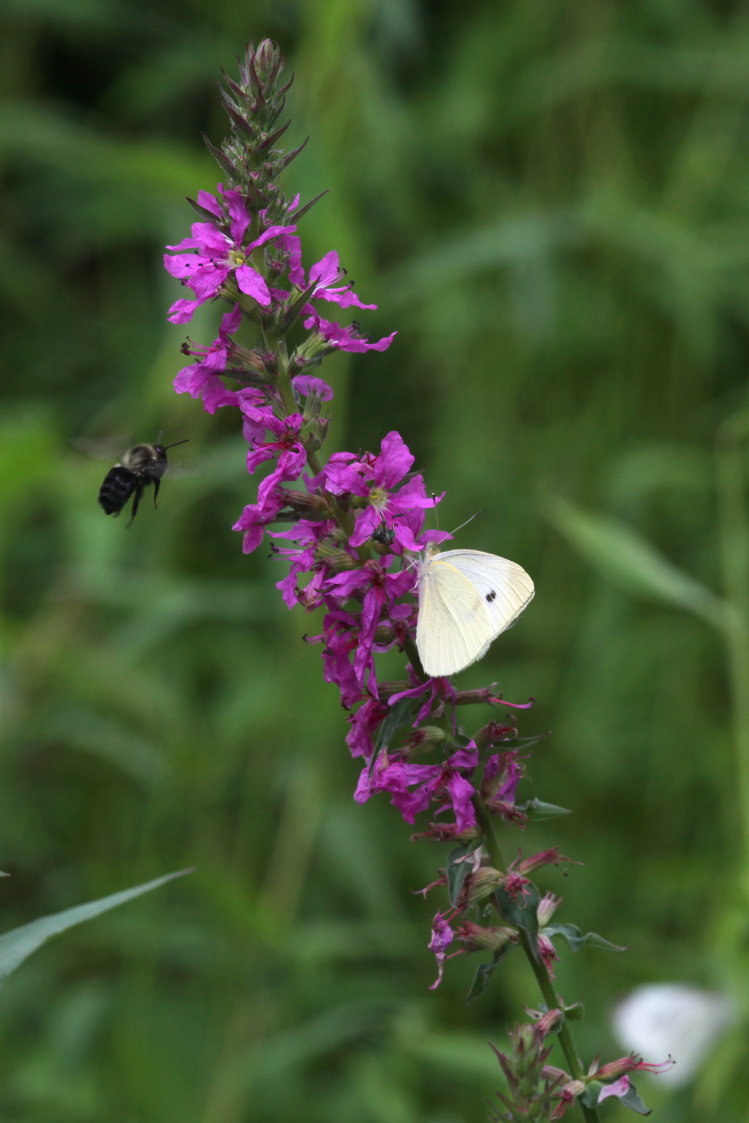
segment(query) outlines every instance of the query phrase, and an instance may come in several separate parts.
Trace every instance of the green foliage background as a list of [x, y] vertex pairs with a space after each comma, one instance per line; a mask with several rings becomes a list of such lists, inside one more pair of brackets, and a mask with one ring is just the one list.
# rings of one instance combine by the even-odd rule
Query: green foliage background
[[[337, 694], [321, 681], [318, 650], [301, 642], [316, 622], [285, 610], [275, 591], [278, 567], [265, 556], [244, 557], [231, 524], [254, 494], [234, 416], [210, 417], [170, 389], [185, 332], [164, 321], [176, 284], [161, 271], [162, 244], [182, 238], [193, 215], [183, 198], [218, 178], [199, 136], [225, 134], [214, 83], [250, 39], [277, 38], [297, 78], [289, 99], [293, 143], [312, 138], [284, 181], [305, 198], [332, 188], [304, 222], [307, 263], [336, 247], [362, 295], [381, 306], [365, 323], [370, 336], [400, 330], [387, 354], [334, 359], [324, 367], [338, 394], [329, 448], [375, 448], [389, 428], [401, 430], [433, 490], [448, 489], [439, 517], [448, 528], [479, 512], [459, 542], [516, 558], [535, 576], [538, 597], [522, 620], [461, 683], [498, 682], [507, 699], [538, 699], [521, 732], [553, 729], [532, 764], [533, 793], [575, 813], [505, 841], [528, 852], [553, 843], [586, 866], [551, 872], [547, 884], [566, 899], [561, 918], [631, 947], [627, 954], [563, 953], [558, 985], [567, 1000], [587, 1003], [579, 1040], [586, 1057], [620, 1055], [607, 1024], [613, 1003], [642, 981], [682, 980], [730, 991], [746, 1011], [747, 799], [745, 454], [749, 325], [749, 3], [700, 0], [525, 0], [418, 3], [414, 0], [258, 0], [251, 5], [97, 0], [6, 0], [0, 46], [4, 330], [0, 465], [4, 741], [0, 780], [3, 929], [191, 864], [198, 872], [66, 935], [41, 951], [5, 985], [0, 1006], [4, 1060], [0, 1112], [4, 1123], [280, 1122], [465, 1123], [485, 1117], [483, 1098], [502, 1082], [486, 1040], [502, 1046], [521, 1005], [538, 1003], [528, 970], [511, 956], [487, 1000], [463, 1006], [474, 964], [457, 960], [437, 993], [426, 939], [436, 902], [412, 896], [445, 857], [438, 848], [409, 844], [408, 830], [385, 801], [357, 808]], [[166, 480], [157, 514], [146, 504], [133, 527], [102, 517], [95, 495], [107, 465], [81, 456], [72, 439], [107, 437], [118, 451], [163, 432], [195, 474]], [[738, 1027], [692, 1084], [677, 1093], [640, 1082], [661, 1123], [745, 1119], [749, 1093]], [[212, 338], [209, 316], [189, 326], [193, 340]]]

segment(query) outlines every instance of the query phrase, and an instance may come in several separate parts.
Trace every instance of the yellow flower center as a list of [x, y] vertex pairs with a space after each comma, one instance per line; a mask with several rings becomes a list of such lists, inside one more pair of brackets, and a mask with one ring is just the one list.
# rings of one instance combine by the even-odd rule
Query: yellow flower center
[[383, 511], [387, 507], [388, 494], [387, 490], [380, 488], [373, 488], [369, 494], [369, 502], [372, 507], [379, 511]]

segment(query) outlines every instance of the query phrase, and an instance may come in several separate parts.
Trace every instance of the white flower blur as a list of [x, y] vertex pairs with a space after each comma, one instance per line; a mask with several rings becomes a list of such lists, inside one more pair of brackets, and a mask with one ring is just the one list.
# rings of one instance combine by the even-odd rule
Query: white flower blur
[[658, 1078], [675, 1086], [683, 1085], [693, 1078], [710, 1049], [735, 1020], [736, 1012], [734, 1003], [728, 996], [682, 983], [662, 983], [640, 986], [616, 1007], [613, 1016], [614, 1031], [624, 1047], [654, 1061], [671, 1056], [677, 1063], [671, 1068]]

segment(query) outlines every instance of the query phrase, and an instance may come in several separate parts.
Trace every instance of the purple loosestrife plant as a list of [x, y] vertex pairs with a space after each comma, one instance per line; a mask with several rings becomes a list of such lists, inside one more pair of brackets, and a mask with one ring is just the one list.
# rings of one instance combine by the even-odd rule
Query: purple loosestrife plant
[[[315, 203], [284, 195], [278, 179], [301, 149], [284, 152], [277, 146], [289, 123], [279, 124], [290, 83], [282, 84], [283, 59], [272, 41], [248, 49], [237, 81], [227, 78], [222, 93], [231, 133], [219, 148], [207, 143], [223, 172], [215, 192], [200, 191], [192, 204], [198, 217], [189, 234], [165, 256], [165, 267], [191, 294], [173, 303], [168, 316], [175, 324], [186, 324], [199, 306], [219, 299], [228, 305], [216, 339], [206, 346], [187, 342], [182, 349], [193, 361], [176, 375], [175, 389], [201, 400], [208, 414], [226, 406], [238, 410], [247, 447], [246, 468], [252, 476], [265, 465], [254, 502], [245, 507], [234, 525], [248, 554], [267, 541], [285, 568], [277, 586], [288, 607], [323, 608], [323, 630], [307, 642], [320, 645], [324, 678], [338, 688], [348, 719], [347, 745], [362, 764], [354, 797], [360, 803], [385, 792], [408, 824], [425, 817], [415, 837], [450, 843], [451, 851], [430, 890], [440, 887], [447, 896], [433, 920], [430, 946], [437, 960], [436, 988], [451, 957], [476, 953], [482, 956], [469, 996], [481, 995], [493, 970], [515, 950], [525, 955], [541, 991], [539, 1009], [513, 1031], [511, 1055], [497, 1054], [508, 1084], [491, 1111], [495, 1120], [557, 1120], [575, 1103], [587, 1120], [598, 1119], [597, 1105], [610, 1095], [643, 1112], [628, 1073], [644, 1066], [635, 1056], [585, 1070], [572, 1042], [571, 1023], [580, 1016], [580, 1004], [566, 1005], [554, 988], [555, 940], [563, 940], [574, 950], [587, 943], [613, 948], [598, 936], [553, 921], [561, 899], [538, 890], [528, 875], [534, 870], [568, 861], [554, 848], [506, 863], [499, 848], [498, 829], [521, 829], [530, 821], [563, 813], [563, 809], [516, 796], [534, 738], [521, 738], [508, 710], [529, 708], [503, 701], [492, 687], [461, 692], [450, 679], [425, 676], [415, 644], [419, 571], [413, 556], [451, 535], [425, 527], [425, 515], [442, 497], [430, 495], [402, 436], [394, 429], [382, 438], [378, 452], [335, 452], [322, 461], [332, 390], [314, 371], [333, 352], [385, 351], [397, 333], [373, 341], [344, 313], [374, 309], [356, 294], [333, 250], [305, 269], [300, 224]], [[377, 654], [395, 648], [404, 653], [404, 681], [380, 681]], [[461, 718], [475, 704], [500, 712], [466, 735]], [[546, 1063], [555, 1041], [561, 1047], [566, 1069]]]

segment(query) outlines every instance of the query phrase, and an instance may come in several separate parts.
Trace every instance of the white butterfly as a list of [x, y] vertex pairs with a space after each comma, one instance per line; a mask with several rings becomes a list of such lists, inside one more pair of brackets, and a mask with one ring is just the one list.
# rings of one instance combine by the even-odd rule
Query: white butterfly
[[482, 657], [494, 639], [512, 624], [534, 596], [534, 582], [521, 566], [507, 559], [482, 551], [459, 549], [439, 552], [432, 546], [419, 566], [418, 585], [419, 608], [415, 642], [425, 674], [434, 677], [455, 674]]

